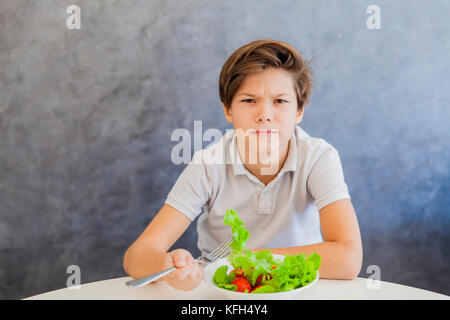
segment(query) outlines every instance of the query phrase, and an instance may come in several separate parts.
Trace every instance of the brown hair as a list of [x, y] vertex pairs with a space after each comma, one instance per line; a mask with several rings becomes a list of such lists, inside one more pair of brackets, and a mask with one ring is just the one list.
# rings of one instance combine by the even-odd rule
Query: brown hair
[[266, 67], [282, 68], [289, 72], [292, 76], [297, 97], [298, 110], [302, 109], [309, 101], [312, 88], [312, 70], [309, 65], [309, 61], [304, 60], [300, 52], [290, 45], [281, 41], [264, 39], [254, 41], [243, 46], [238, 49], [227, 59], [222, 68], [219, 79], [219, 91], [220, 99], [228, 110], [231, 108], [232, 98], [239, 88], [245, 77], [249, 74], [263, 71]]

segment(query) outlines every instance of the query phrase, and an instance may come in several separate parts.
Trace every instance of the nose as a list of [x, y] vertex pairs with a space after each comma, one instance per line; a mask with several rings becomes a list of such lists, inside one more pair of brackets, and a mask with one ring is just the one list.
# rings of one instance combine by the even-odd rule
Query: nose
[[273, 119], [272, 120], [272, 116], [268, 115], [260, 115], [262, 116], [258, 116], [257, 121], [258, 123], [262, 123], [266, 122], [270, 123]]
[[256, 120], [258, 124], [259, 123], [266, 123], [264, 122], [271, 123], [273, 120], [273, 118], [270, 111], [270, 107], [263, 106], [261, 109], [262, 109], [258, 115]]

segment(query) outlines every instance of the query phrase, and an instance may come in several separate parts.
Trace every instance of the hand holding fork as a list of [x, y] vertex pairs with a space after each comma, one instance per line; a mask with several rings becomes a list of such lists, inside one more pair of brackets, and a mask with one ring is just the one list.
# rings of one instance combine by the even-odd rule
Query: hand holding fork
[[[168, 276], [166, 281], [174, 288], [182, 290], [191, 290], [193, 285], [196, 287], [203, 277], [203, 271], [199, 264], [196, 264], [196, 262], [202, 263], [210, 261], [211, 262], [224, 257], [229, 253], [229, 246], [231, 245], [232, 239], [225, 241], [209, 254], [205, 256], [202, 256], [192, 261], [192, 255], [185, 249], [177, 249], [169, 253], [173, 259], [172, 267], [145, 277], [128, 281], [126, 284], [131, 287], [140, 287], [150, 283], [162, 277], [167, 275], [176, 270], [183, 271], [173, 275], [175, 277]], [[186, 261], [186, 258], [191, 260], [188, 264], [189, 265], [177, 264], [179, 260]], [[194, 262], [193, 266], [189, 264]], [[169, 260], [166, 264], [170, 264]]]

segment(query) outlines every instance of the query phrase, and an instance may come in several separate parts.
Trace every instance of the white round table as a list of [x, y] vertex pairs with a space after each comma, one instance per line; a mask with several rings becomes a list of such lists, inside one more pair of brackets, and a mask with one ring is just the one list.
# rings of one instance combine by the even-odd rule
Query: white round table
[[[174, 289], [164, 282], [156, 282], [140, 288], [129, 288], [125, 283], [133, 278], [127, 277], [122, 277], [113, 279], [89, 283], [80, 285], [78, 289], [74, 288], [65, 288], [29, 297], [23, 300], [225, 300], [226, 298], [212, 289], [204, 282], [193, 290], [188, 292], [180, 291]], [[319, 279], [316, 284], [309, 289], [298, 294], [294, 299], [299, 300], [388, 300], [450, 300], [449, 296], [417, 288], [381, 281], [374, 283], [373, 280], [362, 278], [356, 278], [352, 280], [335, 280]]]

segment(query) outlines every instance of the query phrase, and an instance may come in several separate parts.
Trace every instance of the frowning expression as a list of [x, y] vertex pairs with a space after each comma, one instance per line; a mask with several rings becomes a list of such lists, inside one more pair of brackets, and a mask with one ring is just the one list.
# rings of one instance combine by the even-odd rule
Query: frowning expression
[[[257, 145], [267, 145], [270, 150], [277, 147], [281, 149], [287, 147], [290, 138], [293, 132], [295, 125], [301, 122], [303, 114], [302, 110], [297, 111], [297, 99], [294, 87], [294, 81], [291, 75], [284, 69], [270, 67], [261, 72], [251, 74], [246, 76], [233, 98], [231, 104], [230, 111], [223, 106], [227, 121], [233, 124], [234, 128], [237, 133], [242, 132], [248, 137], [255, 136], [258, 140], [265, 139], [267, 143], [258, 143]], [[243, 136], [238, 134], [238, 139], [246, 139]]]

